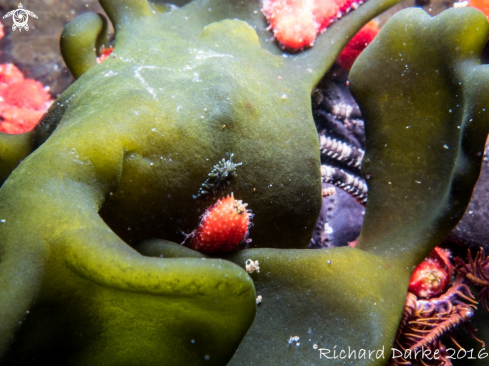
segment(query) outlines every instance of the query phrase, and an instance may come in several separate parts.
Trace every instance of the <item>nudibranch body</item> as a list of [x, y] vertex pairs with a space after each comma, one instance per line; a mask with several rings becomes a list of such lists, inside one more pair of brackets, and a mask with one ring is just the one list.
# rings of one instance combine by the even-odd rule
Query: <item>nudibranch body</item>
[[[35, 130], [19, 142], [35, 148], [10, 174], [0, 190], [0, 356], [18, 362], [56, 358], [56, 364], [127, 364], [160, 365], [163, 358], [173, 365], [228, 364], [240, 343], [246, 360], [273, 350], [274, 363], [311, 363], [318, 355], [282, 352], [278, 346], [290, 329], [306, 335], [310, 326], [323, 341], [373, 348], [388, 344], [401, 302], [403, 272], [383, 270], [384, 260], [354, 248], [332, 252], [306, 250], [320, 209], [321, 193], [319, 145], [311, 111], [311, 91], [332, 64], [340, 50], [362, 25], [398, 0], [372, 0], [330, 29], [313, 49], [298, 55], [285, 54], [271, 39], [258, 1], [196, 0], [172, 12], [156, 13], [145, 0], [100, 0], [116, 31], [113, 54], [98, 65], [95, 52], [106, 24], [98, 14], [82, 15], [68, 24], [61, 39], [62, 55], [77, 80], [58, 99]], [[216, 198], [211, 191], [194, 199], [217, 161], [230, 161], [232, 153], [242, 165], [220, 194], [233, 193], [252, 207], [255, 217], [250, 234], [253, 248], [235, 252], [222, 259], [212, 259], [175, 243], [198, 225], [200, 215]], [[165, 241], [171, 252], [143, 251], [138, 245], [151, 238]], [[248, 258], [259, 261], [263, 273], [247, 274], [243, 265]], [[266, 302], [257, 313], [255, 283]], [[257, 315], [256, 335], [241, 343]], [[330, 332], [331, 327], [347, 330], [338, 337]], [[20, 154], [9, 154], [13, 169]], [[374, 328], [381, 337], [363, 337]], [[359, 316], [366, 316], [359, 329]]]

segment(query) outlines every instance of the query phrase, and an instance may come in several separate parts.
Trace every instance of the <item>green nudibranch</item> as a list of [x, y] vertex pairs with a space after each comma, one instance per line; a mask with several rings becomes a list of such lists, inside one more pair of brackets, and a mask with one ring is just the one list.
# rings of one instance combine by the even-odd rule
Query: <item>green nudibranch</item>
[[[145, 0], [100, 0], [116, 31], [113, 56], [97, 66], [95, 49], [105, 43], [107, 24], [100, 15], [87, 14], [67, 24], [61, 44], [66, 63], [77, 80], [56, 101], [35, 131], [12, 139], [0, 134], [2, 174], [9, 177], [0, 189], [0, 353], [4, 365], [47, 361], [54, 365], [141, 365], [310, 364], [319, 360], [318, 348], [390, 349], [402, 311], [410, 272], [461, 217], [478, 174], [488, 121], [484, 108], [489, 108], [487, 71], [478, 58], [489, 34], [487, 20], [476, 10], [457, 9], [433, 18], [419, 11], [407, 10], [392, 18], [352, 68], [351, 85], [367, 122], [366, 172], [370, 190], [364, 227], [357, 248], [306, 250], [321, 204], [319, 145], [311, 111], [310, 94], [348, 40], [369, 20], [398, 0], [371, 0], [330, 27], [308, 51], [286, 55], [271, 39], [258, 1], [196, 0], [168, 13], [155, 13]], [[232, 156], [242, 164], [221, 193], [233, 193], [254, 209], [254, 227], [250, 228], [251, 248], [213, 259], [174, 243], [183, 241], [181, 232], [192, 232], [210, 199], [204, 197], [194, 198], [216, 163]], [[259, 260], [260, 273], [247, 274], [244, 269], [247, 259]], [[385, 360], [351, 360], [356, 365], [385, 364]], [[295, 336], [300, 337], [300, 347], [288, 345]], [[257, 294], [264, 299], [259, 309], [255, 306]], [[19, 159], [26, 158], [12, 171]]]

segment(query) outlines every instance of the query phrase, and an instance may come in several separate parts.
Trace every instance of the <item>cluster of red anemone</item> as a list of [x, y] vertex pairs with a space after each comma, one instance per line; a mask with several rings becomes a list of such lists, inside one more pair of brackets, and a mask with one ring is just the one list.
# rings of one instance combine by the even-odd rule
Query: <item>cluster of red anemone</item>
[[[0, 64], [0, 132], [12, 134], [18, 134], [30, 131], [34, 128], [52, 103], [48, 90], [40, 82], [30, 79], [26, 79], [20, 70], [14, 64], [9, 63], [5, 64]], [[3, 27], [0, 22], [0, 38], [4, 36]]]

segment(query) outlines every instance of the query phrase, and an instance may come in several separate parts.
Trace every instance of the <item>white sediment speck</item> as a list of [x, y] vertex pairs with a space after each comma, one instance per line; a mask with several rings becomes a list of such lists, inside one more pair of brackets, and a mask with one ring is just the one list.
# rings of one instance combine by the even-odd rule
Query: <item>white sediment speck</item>
[[466, 7], [468, 5], [468, 1], [462, 1], [458, 2], [455, 2], [453, 5], [454, 8], [459, 8]]
[[288, 344], [291, 345], [295, 342], [297, 342], [295, 343], [299, 342], [300, 338], [299, 336], [291, 336], [289, 339]]
[[323, 229], [324, 233], [328, 235], [333, 233], [333, 228], [326, 222]]
[[249, 259], [245, 261], [245, 268], [247, 273], [252, 273], [256, 271], [258, 273], [260, 273], [259, 261], [254, 261], [251, 259]]

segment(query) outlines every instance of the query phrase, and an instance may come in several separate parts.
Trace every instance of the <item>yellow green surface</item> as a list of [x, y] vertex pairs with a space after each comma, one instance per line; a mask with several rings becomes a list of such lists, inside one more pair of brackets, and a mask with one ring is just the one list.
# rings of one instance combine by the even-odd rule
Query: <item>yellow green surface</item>
[[[257, 1], [195, 1], [176, 11], [155, 14], [145, 1], [101, 1], [116, 30], [113, 57], [93, 67], [96, 54], [91, 46], [103, 43], [104, 25], [100, 17], [89, 14], [68, 25], [62, 45], [68, 67], [79, 78], [54, 104], [32, 136], [0, 140], [7, 155], [0, 160], [4, 177], [28, 153], [30, 146], [37, 148], [10, 174], [0, 190], [0, 350], [2, 365], [27, 364], [34, 358], [55, 365], [213, 365], [340, 364], [345, 360], [320, 360], [318, 348], [384, 348], [386, 359], [402, 312], [410, 270], [448, 233], [462, 215], [478, 175], [488, 123], [487, 72], [478, 59], [489, 35], [486, 17], [471, 9], [450, 10], [435, 18], [416, 10], [407, 10], [392, 18], [354, 65], [349, 82], [366, 120], [367, 150], [364, 169], [370, 190], [364, 227], [357, 248], [306, 250], [321, 205], [318, 141], [311, 113], [310, 93], [347, 41], [366, 21], [397, 1], [371, 0], [320, 36], [314, 48], [299, 54], [283, 56], [283, 51], [271, 40]], [[224, 191], [248, 203], [256, 217], [250, 230], [251, 248], [222, 259], [205, 257], [177, 244], [196, 227], [201, 214], [214, 200], [193, 199], [215, 164], [231, 155], [242, 164]], [[261, 272], [248, 275], [243, 268], [245, 259], [259, 260]], [[350, 365], [384, 365], [387, 359], [374, 362], [351, 360]], [[300, 347], [288, 343], [292, 336], [300, 336]], [[264, 299], [257, 309], [255, 299], [258, 294]]]

